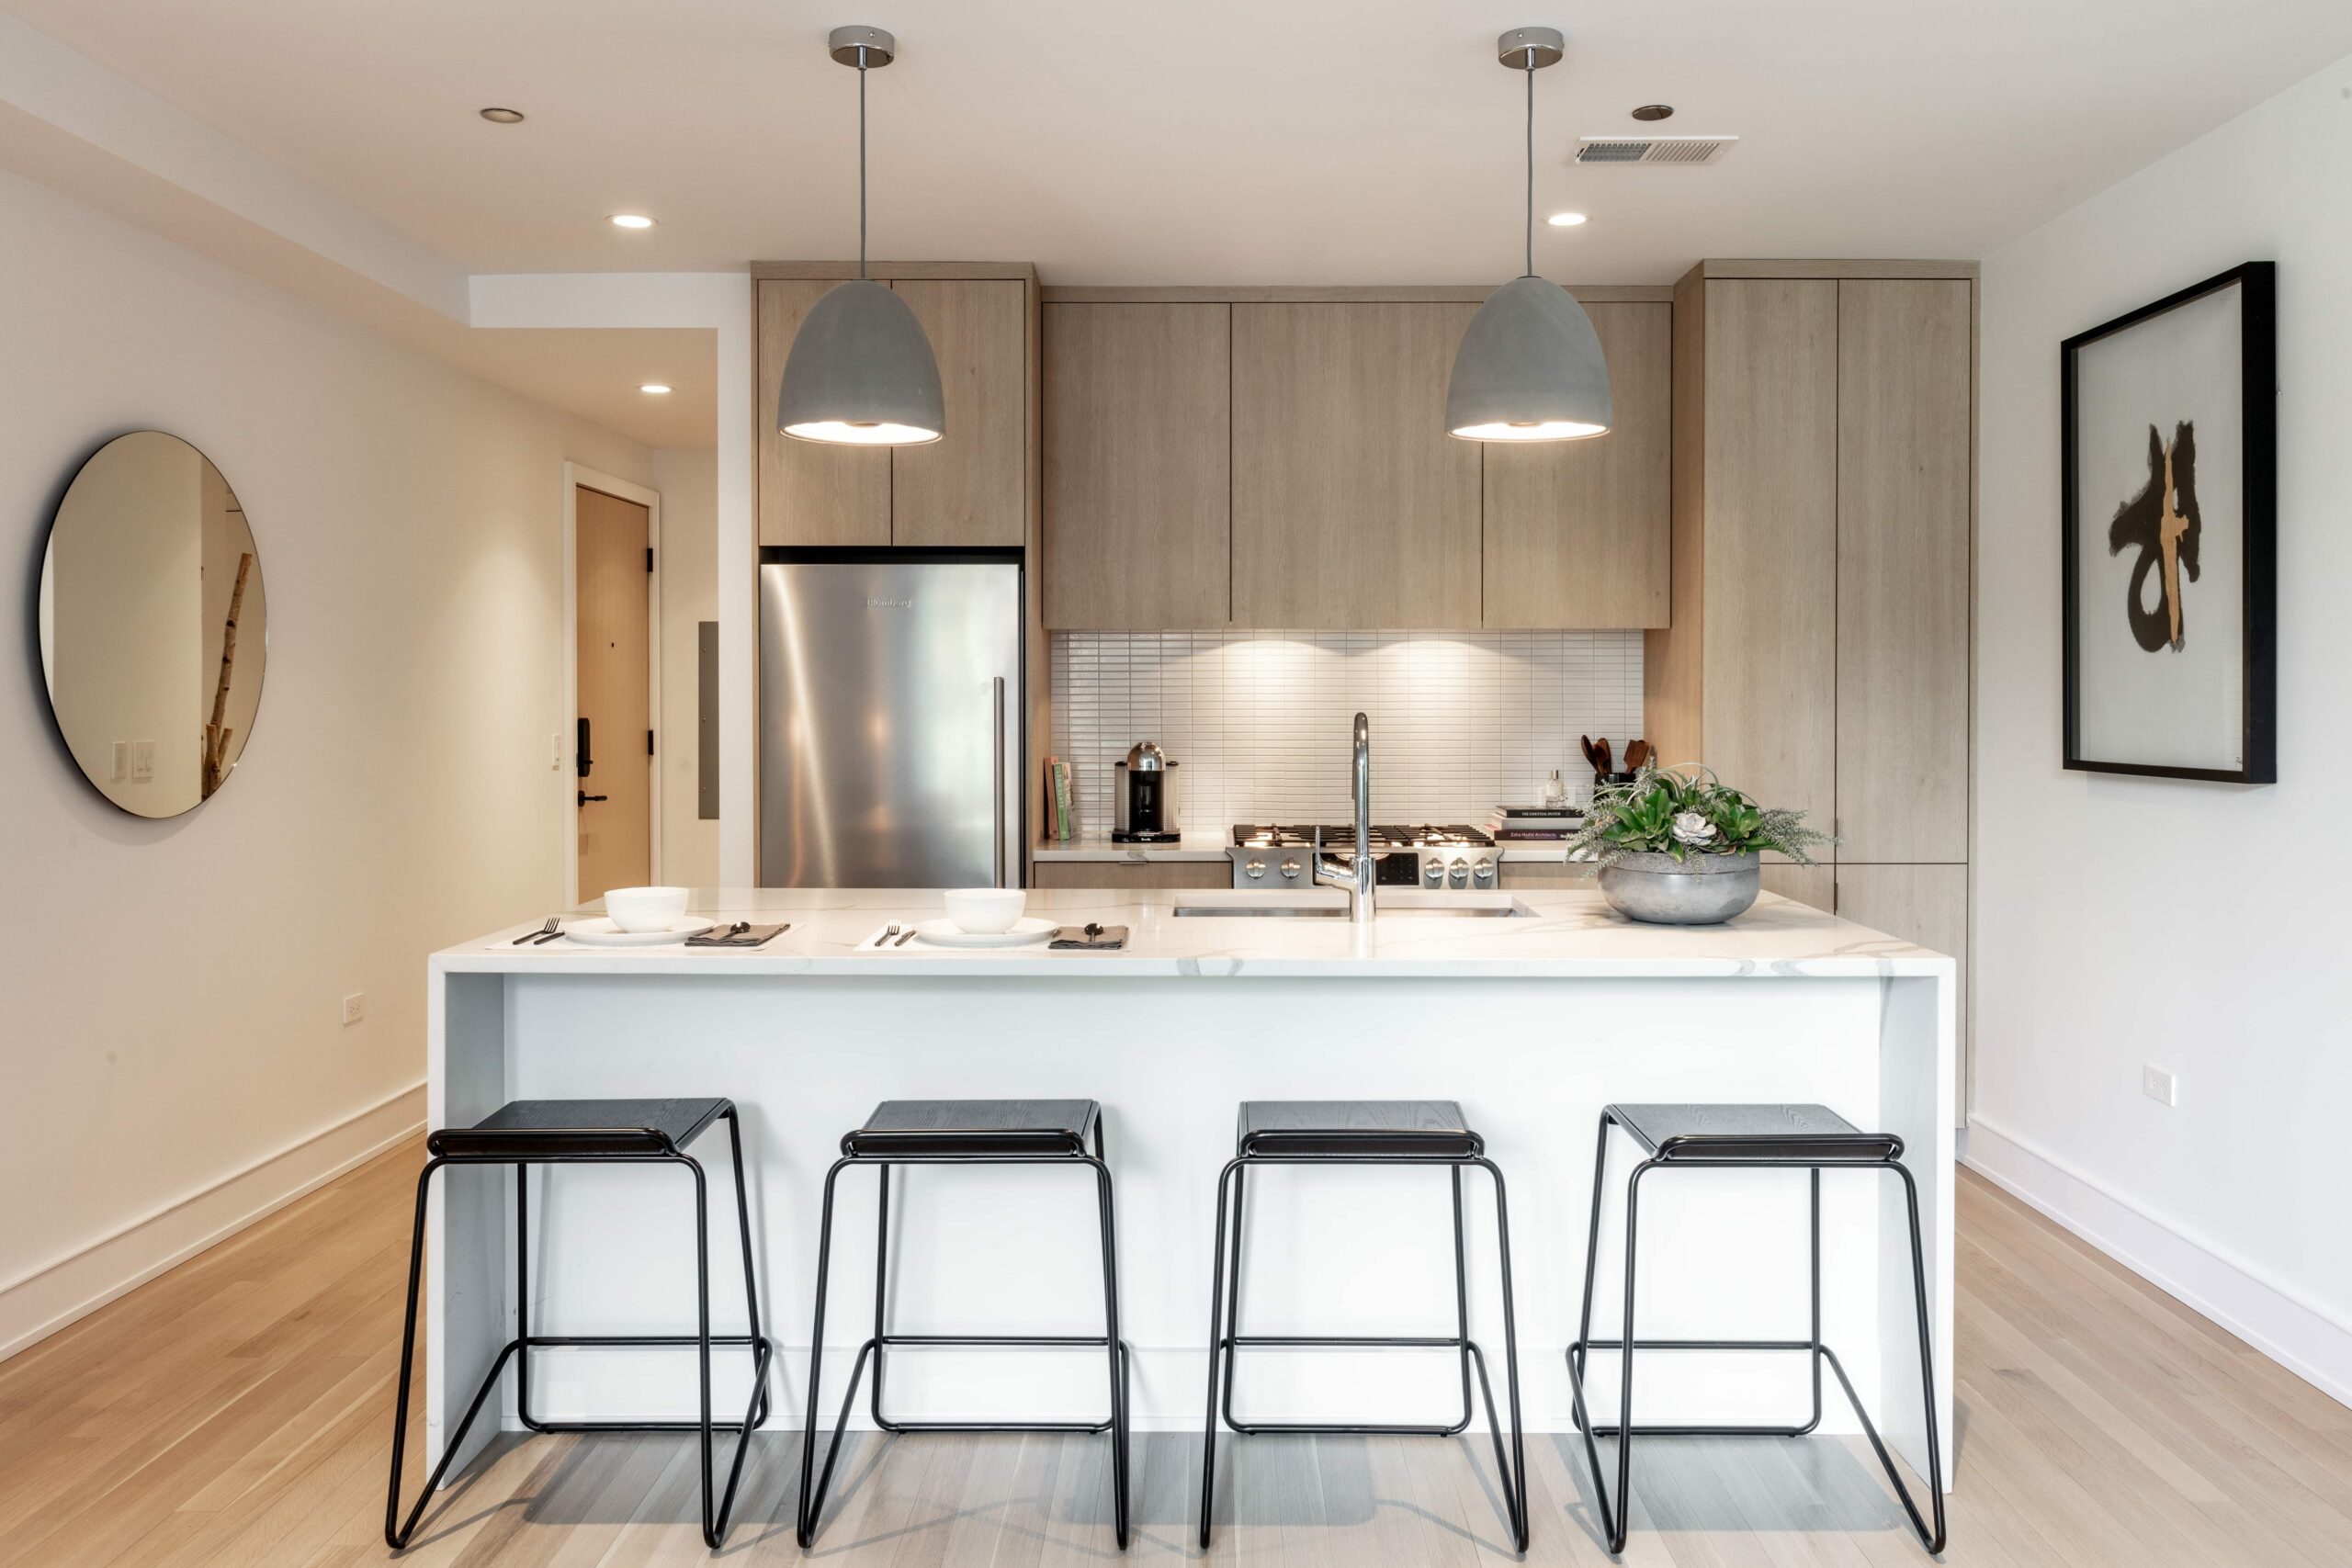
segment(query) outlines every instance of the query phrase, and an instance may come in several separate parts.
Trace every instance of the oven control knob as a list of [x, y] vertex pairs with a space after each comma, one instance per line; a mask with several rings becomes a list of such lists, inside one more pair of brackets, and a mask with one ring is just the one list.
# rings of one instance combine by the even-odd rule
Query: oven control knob
[[1481, 883], [1488, 883], [1494, 880], [1496, 874], [1495, 863], [1490, 859], [1482, 858], [1476, 863], [1473, 868], [1475, 878]]
[[1264, 876], [1266, 869], [1265, 863], [1261, 860], [1253, 858], [1246, 863], [1244, 868], [1246, 875], [1252, 879], [1260, 879]]
[[1465, 860], [1456, 860], [1451, 867], [1451, 884], [1455, 887], [1466, 887], [1470, 863]]
[[1432, 886], [1442, 886], [1446, 869], [1444, 860], [1436, 856], [1431, 856], [1423, 863], [1423, 880]]
[[1284, 860], [1279, 868], [1282, 876], [1287, 879], [1295, 880], [1302, 874], [1303, 868], [1299, 860], [1293, 858]]

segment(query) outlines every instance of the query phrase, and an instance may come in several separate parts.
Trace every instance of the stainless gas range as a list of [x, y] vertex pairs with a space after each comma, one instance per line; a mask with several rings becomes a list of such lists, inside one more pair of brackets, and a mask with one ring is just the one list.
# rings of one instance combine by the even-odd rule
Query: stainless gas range
[[[1502, 884], [1501, 859], [1490, 834], [1464, 825], [1374, 825], [1370, 850], [1375, 857], [1374, 886], [1487, 891]], [[1345, 864], [1353, 862], [1355, 831], [1351, 825], [1236, 825], [1228, 850], [1235, 888], [1302, 888], [1313, 886], [1312, 859], [1318, 852]]]

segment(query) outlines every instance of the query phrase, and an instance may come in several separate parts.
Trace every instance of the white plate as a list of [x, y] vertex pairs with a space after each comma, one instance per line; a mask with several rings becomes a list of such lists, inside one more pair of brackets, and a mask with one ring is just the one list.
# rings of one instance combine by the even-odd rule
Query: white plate
[[927, 945], [959, 948], [1001, 948], [1031, 945], [1049, 940], [1058, 927], [1055, 920], [1031, 917], [1017, 921], [1008, 931], [989, 933], [967, 932], [944, 919], [919, 922], [915, 928], [918, 938]]
[[628, 947], [677, 944], [714, 928], [714, 920], [689, 917], [674, 921], [665, 929], [640, 932], [624, 931], [610, 918], [596, 918], [566, 925], [561, 932], [564, 939], [589, 946]]

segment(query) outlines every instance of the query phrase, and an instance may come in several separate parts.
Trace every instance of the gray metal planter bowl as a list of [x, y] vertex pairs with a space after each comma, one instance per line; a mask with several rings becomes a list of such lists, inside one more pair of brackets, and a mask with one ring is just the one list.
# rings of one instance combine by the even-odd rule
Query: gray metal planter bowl
[[1614, 908], [1635, 921], [1683, 925], [1721, 923], [1738, 916], [1753, 905], [1760, 891], [1760, 861], [1755, 853], [1703, 855], [1694, 854], [1680, 862], [1663, 852], [1627, 853], [1599, 871], [1600, 890]]

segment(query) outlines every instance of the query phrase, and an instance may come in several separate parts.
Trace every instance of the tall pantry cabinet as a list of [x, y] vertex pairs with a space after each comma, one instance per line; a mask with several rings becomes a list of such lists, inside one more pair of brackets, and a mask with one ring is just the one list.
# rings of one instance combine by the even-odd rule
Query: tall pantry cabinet
[[1677, 285], [1673, 323], [1672, 625], [1645, 634], [1645, 718], [1666, 761], [1701, 761], [1766, 805], [1800, 807], [1840, 840], [1816, 867], [1767, 866], [1768, 888], [1956, 955], [1962, 961], [1960, 1104], [1967, 1102], [1971, 674], [1976, 273], [1969, 263], [1703, 262]]

